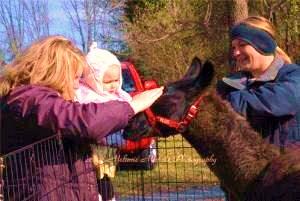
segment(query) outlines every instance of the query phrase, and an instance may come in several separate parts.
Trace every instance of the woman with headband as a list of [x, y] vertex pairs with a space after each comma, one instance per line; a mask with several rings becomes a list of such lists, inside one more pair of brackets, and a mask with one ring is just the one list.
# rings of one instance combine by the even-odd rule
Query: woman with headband
[[[235, 111], [246, 117], [252, 127], [269, 143], [278, 146], [283, 153], [287, 147], [292, 148], [300, 147], [300, 67], [292, 62], [288, 55], [281, 49], [278, 46], [275, 39], [275, 31], [273, 26], [270, 21], [262, 17], [255, 16], [249, 17], [240, 22], [233, 27], [230, 33], [231, 43], [231, 52], [232, 62], [239, 71], [227, 77], [218, 82], [217, 89], [218, 93], [224, 98], [228, 100]], [[231, 201], [236, 200], [232, 195], [228, 189], [224, 189], [226, 193], [227, 200]]]
[[254, 128], [270, 143], [279, 146], [283, 149], [290, 146], [300, 146], [300, 68], [297, 64], [292, 64], [291, 60], [285, 52], [277, 46], [275, 39], [275, 32], [271, 23], [266, 18], [256, 16], [247, 18], [233, 27], [230, 34], [231, 38], [232, 59], [236, 67], [239, 71], [228, 77], [223, 78], [218, 85], [218, 92], [222, 95], [230, 102], [234, 110], [246, 117]]
[[300, 147], [300, 67], [292, 62], [288, 55], [281, 49], [278, 46], [275, 39], [275, 31], [273, 26], [270, 21], [262, 17], [257, 16], [253, 16], [245, 19], [234, 26], [230, 32], [231, 42], [231, 52], [232, 62], [239, 71], [219, 81], [217, 89], [219, 93], [230, 102], [235, 111], [246, 117], [252, 126], [266, 141], [279, 147], [282, 152], [288, 147], [291, 148]]

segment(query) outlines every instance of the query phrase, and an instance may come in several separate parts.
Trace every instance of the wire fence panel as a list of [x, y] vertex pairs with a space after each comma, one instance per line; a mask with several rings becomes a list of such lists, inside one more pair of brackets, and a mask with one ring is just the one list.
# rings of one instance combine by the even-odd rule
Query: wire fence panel
[[[99, 149], [101, 153], [98, 159], [98, 168], [92, 167], [97, 172], [99, 191], [103, 200], [110, 199], [114, 196], [116, 200], [151, 201], [161, 200], [176, 201], [190, 201], [194, 200], [213, 201], [221, 201], [225, 200], [217, 179], [210, 171], [205, 162], [216, 163], [214, 156], [204, 159], [200, 158], [194, 149], [180, 136], [180, 135], [173, 137], [157, 139], [149, 148], [137, 151], [122, 153], [114, 148], [104, 148]], [[11, 201], [30, 201], [46, 199], [50, 201], [53, 194], [60, 196], [60, 200], [67, 200], [65, 189], [71, 183], [70, 179], [79, 175], [67, 175], [72, 173], [60, 169], [56, 173], [55, 164], [65, 164], [67, 159], [71, 157], [72, 152], [67, 153], [58, 136], [53, 136], [30, 145], [18, 150], [2, 156], [0, 162], [1, 177], [0, 184], [0, 200]], [[57, 179], [55, 184], [47, 186], [47, 192], [41, 185], [45, 177], [45, 168], [49, 168], [51, 164], [51, 172], [57, 175]]]
[[[119, 168], [117, 175], [113, 180], [117, 195], [117, 200], [157, 201], [159, 200], [172, 201], [190, 201], [194, 200], [213, 201], [221, 201], [225, 200], [223, 191], [220, 189], [218, 180], [208, 168], [206, 162], [215, 164], [217, 159], [213, 156], [204, 159], [199, 157], [198, 153], [191, 146], [182, 136], [178, 135], [179, 136], [158, 139], [156, 150], [158, 155], [154, 166], [151, 170], [147, 170], [144, 168], [137, 168], [135, 171], [131, 166], [124, 170], [124, 167]], [[145, 158], [134, 158], [126, 161], [131, 161], [136, 164], [139, 160], [142, 162], [146, 161]]]
[[[13, 201], [24, 200], [39, 200], [48, 195], [41, 194], [39, 189], [43, 186], [39, 186], [45, 178], [44, 170], [48, 165], [59, 164], [65, 160], [64, 155], [64, 151], [62, 146], [57, 136], [53, 136], [46, 139], [37, 142], [23, 148], [10, 153], [2, 157], [4, 167], [3, 172], [3, 181], [4, 185], [3, 190], [3, 196], [5, 201], [11, 200]], [[51, 194], [51, 191], [55, 191], [59, 189], [48, 189], [48, 193]], [[57, 180], [58, 183], [61, 180]], [[62, 182], [61, 185], [65, 185]], [[63, 193], [62, 191], [57, 193]]]

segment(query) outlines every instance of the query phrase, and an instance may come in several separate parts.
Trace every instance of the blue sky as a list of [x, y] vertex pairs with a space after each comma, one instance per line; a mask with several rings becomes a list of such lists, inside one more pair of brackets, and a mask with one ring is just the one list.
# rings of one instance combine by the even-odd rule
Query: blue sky
[[[48, 10], [49, 24], [50, 34], [53, 35], [58, 34], [63, 35], [70, 39], [74, 41], [79, 48], [81, 48], [80, 39], [80, 37], [78, 31], [74, 30], [72, 27], [68, 17], [63, 7], [63, 3], [66, 1], [68, 3], [70, 2], [67, 0], [46, 0], [48, 3]], [[1, 43], [2, 41], [3, 46], [2, 47], [4, 51], [9, 50], [8, 44], [6, 44], [6, 40], [2, 40]], [[104, 44], [103, 41], [95, 41], [98, 42], [98, 47], [104, 48], [108, 48], [107, 44]], [[9, 53], [3, 53], [4, 56], [3, 56], [6, 60], [10, 60], [11, 54]], [[105, 34], [113, 35], [111, 36], [117, 35], [118, 38], [119, 36], [115, 30], [112, 30], [112, 32], [108, 32]], [[4, 26], [0, 26], [0, 35], [2, 36], [3, 35], [6, 39], [6, 35], [5, 32], [1, 28]], [[32, 38], [31, 36], [26, 36], [24, 43], [28, 43], [25, 41], [27, 41], [31, 42]], [[3, 3], [5, 3], [11, 0], [5, 0], [5, 2]], [[1, 53], [2, 49], [0, 49], [0, 56], [1, 58]], [[100, 24], [96, 26], [101, 26]], [[24, 44], [25, 46], [29, 44]], [[0, 0], [1, 2], [4, 0]]]
[[50, 0], [49, 3], [49, 10], [50, 24], [50, 33], [53, 34], [61, 34], [66, 36], [73, 37], [72, 34], [71, 28], [68, 22], [68, 18], [64, 11], [62, 7], [62, 0]]

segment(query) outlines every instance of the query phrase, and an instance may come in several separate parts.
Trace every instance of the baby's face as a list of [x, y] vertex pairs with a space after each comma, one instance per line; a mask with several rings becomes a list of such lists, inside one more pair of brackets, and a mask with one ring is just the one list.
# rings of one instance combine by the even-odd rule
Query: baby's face
[[113, 65], [108, 68], [104, 74], [103, 79], [103, 90], [106, 91], [110, 93], [116, 93], [118, 88], [119, 88], [120, 82], [120, 67], [116, 65]]

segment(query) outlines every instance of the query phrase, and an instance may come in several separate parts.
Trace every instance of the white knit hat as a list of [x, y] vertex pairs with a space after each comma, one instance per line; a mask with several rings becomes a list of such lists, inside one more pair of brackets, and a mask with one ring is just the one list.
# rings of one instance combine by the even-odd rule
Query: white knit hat
[[120, 66], [121, 68], [121, 64], [120, 62], [115, 55], [108, 51], [108, 50], [97, 48], [97, 43], [95, 42], [93, 42], [87, 55], [87, 61], [90, 66], [91, 67], [95, 70], [101, 70], [105, 69], [106, 70], [109, 66], [114, 65]]
[[[122, 77], [121, 72], [121, 64], [120, 62], [115, 55], [113, 55], [110, 51], [103, 49], [97, 48], [97, 43], [93, 42], [88, 53], [86, 57], [87, 61], [98, 84], [100, 85], [98, 89], [101, 92], [103, 92], [103, 88], [102, 84], [103, 78], [105, 72], [110, 66], [115, 65], [119, 66], [120, 68], [120, 82]], [[120, 83], [120, 87], [121, 87], [122, 82]]]
[[105, 93], [103, 87], [103, 78], [104, 74], [109, 67], [113, 65], [115, 65], [119, 66], [120, 70], [120, 83], [119, 87], [117, 91], [122, 94], [123, 90], [121, 89], [122, 83], [122, 77], [121, 64], [117, 57], [109, 51], [104, 49], [97, 48], [97, 43], [93, 42], [87, 55], [86, 58], [94, 78], [96, 82], [96, 86], [99, 93]]

